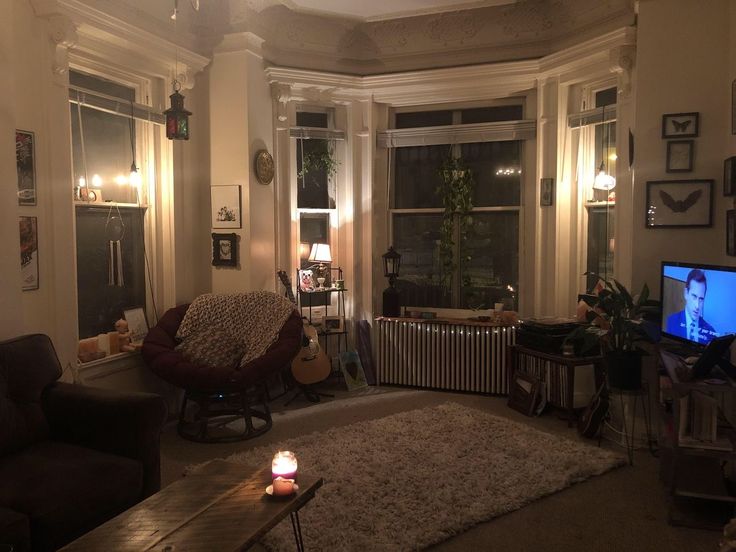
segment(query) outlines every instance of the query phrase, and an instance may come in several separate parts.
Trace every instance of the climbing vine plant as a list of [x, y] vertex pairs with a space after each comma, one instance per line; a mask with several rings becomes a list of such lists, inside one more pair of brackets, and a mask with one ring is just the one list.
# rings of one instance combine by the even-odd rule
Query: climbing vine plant
[[468, 228], [472, 221], [470, 213], [472, 209], [472, 195], [474, 187], [474, 179], [471, 170], [467, 168], [461, 158], [455, 158], [450, 154], [439, 168], [441, 183], [436, 190], [441, 199], [444, 209], [440, 232], [439, 256], [442, 267], [441, 284], [448, 289], [452, 289], [452, 278], [458, 266], [455, 254], [455, 237], [458, 236], [460, 240], [466, 239]]

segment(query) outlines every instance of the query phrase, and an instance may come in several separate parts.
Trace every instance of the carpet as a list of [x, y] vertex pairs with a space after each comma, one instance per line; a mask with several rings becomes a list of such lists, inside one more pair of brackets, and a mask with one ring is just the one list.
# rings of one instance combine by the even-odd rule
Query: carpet
[[[542, 432], [526, 425], [453, 403], [446, 403], [306, 435], [232, 455], [225, 460], [261, 467], [269, 463], [276, 449], [296, 452], [300, 471], [322, 476], [325, 482], [314, 498], [300, 513], [305, 544], [309, 550], [342, 551], [369, 550], [389, 551], [421, 549], [457, 534], [476, 524], [520, 508], [530, 502], [623, 464], [624, 457], [602, 449]], [[291, 550], [294, 544], [291, 526], [287, 518], [263, 539], [264, 546], [273, 550]]]

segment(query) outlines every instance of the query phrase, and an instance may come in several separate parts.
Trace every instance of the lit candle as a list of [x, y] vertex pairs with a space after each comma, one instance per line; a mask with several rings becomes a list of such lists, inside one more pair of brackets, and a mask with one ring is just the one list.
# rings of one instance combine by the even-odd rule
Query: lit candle
[[272, 463], [272, 479], [275, 479], [280, 476], [284, 479], [296, 479], [297, 469], [297, 460], [295, 454], [289, 451], [279, 451], [274, 456]]
[[282, 496], [292, 494], [294, 491], [294, 479], [288, 479], [278, 476], [273, 481], [273, 496]]

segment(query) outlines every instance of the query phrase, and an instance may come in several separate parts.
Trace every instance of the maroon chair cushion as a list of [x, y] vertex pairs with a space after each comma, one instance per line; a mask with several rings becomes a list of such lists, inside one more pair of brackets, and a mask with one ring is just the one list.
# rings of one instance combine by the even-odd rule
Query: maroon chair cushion
[[175, 349], [177, 344], [176, 333], [189, 305], [182, 305], [168, 310], [156, 325], [148, 333], [143, 343], [142, 354], [145, 361], [154, 373], [171, 384], [190, 390], [205, 392], [214, 392], [241, 391], [279, 371], [293, 359], [300, 349], [302, 330], [301, 318], [296, 311], [290, 315], [280, 330], [276, 339], [263, 355], [244, 366], [204, 366], [187, 361], [181, 353]]

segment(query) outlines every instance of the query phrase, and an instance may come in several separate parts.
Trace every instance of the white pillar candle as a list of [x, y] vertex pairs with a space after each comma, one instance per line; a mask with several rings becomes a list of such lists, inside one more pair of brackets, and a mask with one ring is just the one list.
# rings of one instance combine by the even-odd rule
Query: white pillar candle
[[278, 476], [273, 481], [273, 496], [282, 496], [292, 494], [294, 491], [294, 479], [288, 479]]
[[272, 463], [272, 479], [275, 479], [280, 476], [285, 479], [295, 479], [297, 472], [297, 462], [296, 457], [293, 452], [287, 451], [279, 451], [274, 456]]

